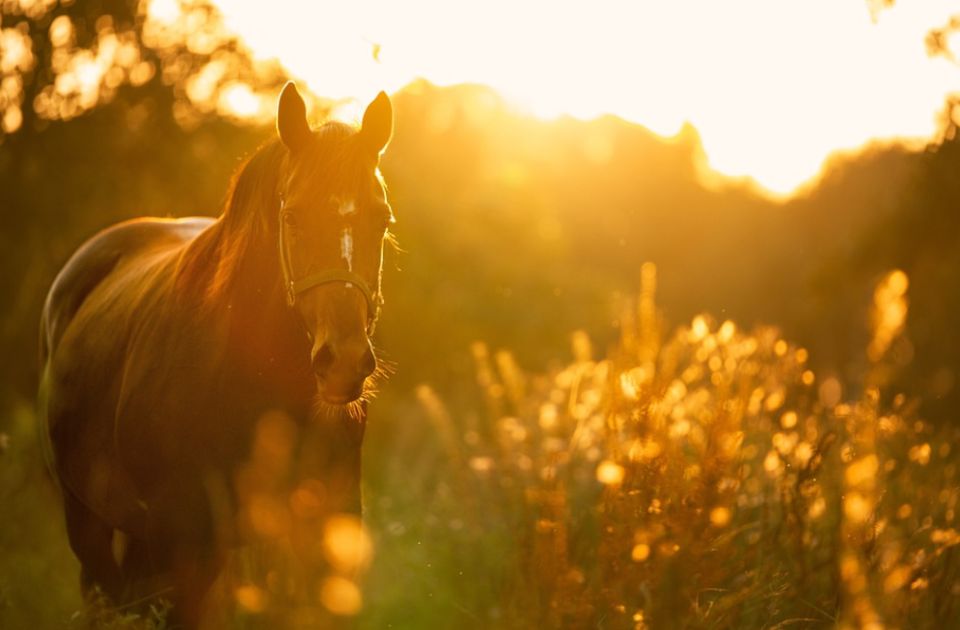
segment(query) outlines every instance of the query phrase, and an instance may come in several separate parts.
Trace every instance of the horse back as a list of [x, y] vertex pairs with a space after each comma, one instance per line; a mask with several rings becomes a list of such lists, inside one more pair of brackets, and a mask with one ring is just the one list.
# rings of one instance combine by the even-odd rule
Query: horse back
[[215, 220], [205, 217], [192, 217], [181, 219], [164, 219], [144, 218], [127, 221], [107, 228], [84, 243], [67, 262], [55, 279], [47, 296], [42, 313], [40, 349], [41, 365], [45, 364], [62, 337], [63, 333], [87, 298], [121, 264], [147, 252], [179, 247], [191, 240]]
[[107, 228], [82, 245], [58, 274], [47, 296], [41, 319], [40, 357], [44, 372], [41, 395], [44, 417], [42, 437], [49, 466], [63, 488], [109, 521], [124, 521], [137, 509], [137, 492], [115, 457], [113, 448], [117, 397], [122, 380], [127, 343], [138, 314], [137, 302], [145, 295], [162, 293], [162, 284], [171, 282], [178, 253], [214, 221], [207, 218], [180, 219], [136, 219]]

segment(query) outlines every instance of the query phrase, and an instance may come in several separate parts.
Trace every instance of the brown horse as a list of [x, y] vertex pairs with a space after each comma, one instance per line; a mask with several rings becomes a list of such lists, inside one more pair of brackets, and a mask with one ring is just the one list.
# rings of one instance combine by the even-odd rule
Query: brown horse
[[333, 121], [311, 131], [303, 101], [292, 82], [281, 93], [277, 118], [279, 137], [257, 150], [236, 175], [224, 211], [218, 219], [136, 219], [106, 229], [84, 244], [64, 267], [50, 288], [41, 321], [41, 358], [45, 367], [40, 396], [45, 405], [50, 464], [61, 486], [70, 545], [81, 563], [84, 592], [96, 585], [119, 606], [159, 591], [173, 602], [176, 619], [188, 627], [198, 624], [203, 596], [221, 568], [225, 539], [237, 539], [218, 522], [212, 488], [225, 488], [226, 505], [237, 505], [236, 473], [249, 458], [257, 423], [266, 415], [280, 414], [316, 436], [301, 459], [310, 463], [310, 475], [326, 484], [324, 509], [328, 512], [360, 512], [359, 470], [368, 377], [377, 369], [370, 338], [379, 311], [382, 250], [392, 215], [378, 171], [379, 156], [392, 134], [392, 105], [383, 92], [368, 106], [359, 129]]

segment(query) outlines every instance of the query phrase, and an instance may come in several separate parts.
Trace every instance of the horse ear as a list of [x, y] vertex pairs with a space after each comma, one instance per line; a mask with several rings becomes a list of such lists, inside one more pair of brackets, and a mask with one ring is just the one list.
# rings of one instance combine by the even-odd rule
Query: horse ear
[[277, 128], [279, 136], [284, 145], [292, 152], [296, 152], [305, 146], [311, 134], [310, 128], [306, 116], [306, 109], [305, 104], [294, 83], [291, 81], [286, 83], [281, 93], [279, 100], [277, 118]]
[[382, 152], [391, 138], [393, 127], [393, 109], [389, 98], [382, 90], [368, 106], [363, 116], [360, 134], [365, 145], [375, 154]]

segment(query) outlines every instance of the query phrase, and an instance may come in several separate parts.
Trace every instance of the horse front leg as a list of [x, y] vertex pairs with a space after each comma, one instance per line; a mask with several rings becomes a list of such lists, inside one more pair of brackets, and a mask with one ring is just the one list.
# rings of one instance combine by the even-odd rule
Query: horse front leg
[[70, 545], [81, 565], [81, 588], [84, 598], [89, 601], [95, 594], [95, 588], [99, 587], [115, 604], [122, 598], [123, 577], [113, 552], [113, 543], [114, 529], [102, 520], [68, 489], [64, 486], [63, 495], [66, 525]]
[[166, 619], [168, 627], [192, 630], [201, 627], [205, 609], [205, 600], [211, 586], [216, 579], [223, 565], [222, 555], [208, 549], [194, 546], [186, 547], [154, 541], [150, 542], [132, 540], [128, 545], [122, 566], [123, 577], [125, 582], [124, 599], [127, 606], [134, 606], [143, 613], [149, 612], [149, 607], [165, 599], [170, 605]]
[[197, 548], [178, 548], [171, 551], [173, 588], [171, 599], [173, 604], [168, 620], [172, 628], [180, 627], [186, 630], [193, 630], [201, 627], [206, 611], [205, 604], [212, 585], [217, 578], [223, 565], [223, 557], [218, 553], [209, 549]]

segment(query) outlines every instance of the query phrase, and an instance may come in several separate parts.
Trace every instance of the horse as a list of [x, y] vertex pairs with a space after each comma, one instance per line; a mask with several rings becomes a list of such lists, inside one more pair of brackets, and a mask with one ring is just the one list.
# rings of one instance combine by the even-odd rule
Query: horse
[[237, 527], [223, 527], [223, 511], [233, 518], [238, 500], [237, 484], [264, 418], [282, 418], [315, 438], [298, 444], [307, 476], [324, 485], [323, 513], [360, 515], [360, 457], [371, 378], [378, 366], [370, 339], [380, 311], [383, 249], [394, 219], [379, 169], [379, 159], [393, 132], [391, 100], [382, 91], [366, 108], [359, 128], [332, 120], [312, 130], [297, 86], [288, 82], [279, 98], [276, 120], [277, 133], [237, 170], [219, 218], [135, 219], [109, 227], [82, 245], [62, 268], [48, 292], [41, 318], [42, 412], [49, 465], [61, 491], [69, 543], [80, 564], [83, 593], [101, 592], [119, 607], [160, 592], [172, 604], [171, 619], [189, 628], [201, 623], [204, 597], [224, 565], [225, 551], [239, 543]]

